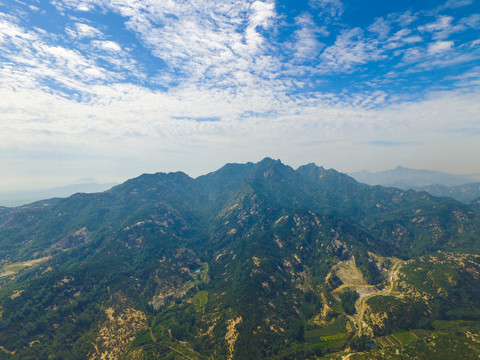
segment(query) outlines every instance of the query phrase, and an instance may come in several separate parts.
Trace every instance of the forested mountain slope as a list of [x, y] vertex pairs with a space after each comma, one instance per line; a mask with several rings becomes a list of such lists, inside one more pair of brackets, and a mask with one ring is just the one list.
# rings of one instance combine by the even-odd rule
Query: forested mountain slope
[[[395, 348], [429, 352], [428, 341], [432, 337], [454, 333], [448, 348], [459, 356], [477, 358], [479, 353], [480, 302], [475, 290], [480, 284], [480, 212], [475, 202], [469, 205], [419, 192], [361, 184], [346, 175], [311, 164], [295, 169], [267, 157], [259, 163], [228, 164], [217, 171], [194, 179], [183, 173], [143, 175], [102, 193], [74, 195], [65, 199], [39, 202], [16, 208], [0, 208], [0, 259], [2, 266], [0, 281], [0, 359], [98, 359], [308, 359], [342, 356], [374, 347], [366, 354], [396, 356]], [[383, 340], [388, 336], [394, 337], [398, 343]]]

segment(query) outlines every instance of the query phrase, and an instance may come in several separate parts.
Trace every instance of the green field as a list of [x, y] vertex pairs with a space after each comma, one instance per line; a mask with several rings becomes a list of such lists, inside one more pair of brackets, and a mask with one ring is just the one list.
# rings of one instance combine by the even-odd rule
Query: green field
[[425, 330], [413, 330], [411, 331], [404, 331], [376, 338], [374, 341], [379, 347], [383, 348], [395, 346], [400, 346], [408, 343], [418, 338], [422, 338], [428, 335]]
[[208, 291], [199, 291], [192, 299], [192, 303], [194, 304], [196, 311], [202, 311], [203, 308], [206, 304], [208, 300]]
[[312, 342], [319, 341], [321, 337], [326, 337], [339, 334], [340, 333], [346, 333], [346, 324], [347, 320], [345, 316], [341, 314], [335, 321], [332, 325], [323, 327], [318, 326], [311, 323], [308, 324], [307, 329], [305, 333], [305, 338], [307, 342]]
[[417, 338], [417, 336], [416, 336], [410, 332], [400, 332], [394, 334], [395, 338], [399, 340], [402, 344], [404, 344]]
[[26, 268], [34, 266], [43, 262], [49, 259], [51, 257], [45, 257], [43, 258], [37, 259], [21, 262], [13, 263], [6, 265], [1, 269], [0, 270], [0, 277], [4, 277], [13, 275]]

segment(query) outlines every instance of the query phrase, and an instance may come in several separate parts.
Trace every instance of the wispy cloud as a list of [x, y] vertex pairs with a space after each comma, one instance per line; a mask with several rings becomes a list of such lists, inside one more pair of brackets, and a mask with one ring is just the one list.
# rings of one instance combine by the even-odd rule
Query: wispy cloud
[[356, 66], [369, 62], [382, 60], [386, 57], [379, 45], [377, 40], [365, 38], [363, 30], [359, 28], [355, 28], [344, 32], [338, 36], [335, 42], [332, 46], [326, 48], [320, 57], [323, 61], [321, 65], [320, 65], [323, 71], [341, 72], [352, 72]]
[[386, 147], [395, 147], [409, 145], [413, 144], [410, 142], [400, 142], [381, 140], [372, 140], [374, 141], [370, 141], [366, 142], [366, 144], [375, 146]]
[[421, 31], [434, 32], [443, 32], [448, 29], [452, 28], [452, 24], [453, 17], [449, 16], [440, 16], [435, 22], [420, 26], [417, 28]]
[[117, 43], [113, 41], [102, 41], [94, 40], [96, 41], [92, 41], [92, 45], [100, 49], [102, 49], [108, 51], [118, 52], [122, 50], [121, 46]]
[[103, 37], [103, 36], [102, 32], [95, 28], [87, 24], [79, 23], [75, 23], [74, 29], [70, 28], [66, 29], [67, 34], [76, 39], [86, 38], [90, 38]]
[[417, 28], [422, 32], [427, 32], [431, 34], [433, 39], [437, 40], [441, 40], [446, 39], [453, 34], [463, 32], [473, 28], [478, 28], [480, 24], [480, 14], [473, 14], [469, 16], [464, 18], [463, 18], [456, 22], [454, 22], [454, 18], [450, 16], [439, 16], [435, 22], [420, 26]]
[[251, 12], [248, 23], [248, 26], [245, 32], [246, 43], [249, 49], [249, 53], [255, 53], [259, 47], [263, 44], [264, 38], [257, 30], [258, 27], [263, 27], [261, 28], [268, 29], [272, 24], [272, 19], [275, 15], [274, 7], [275, 9], [274, 3], [269, 1], [269, 2], [256, 1], [252, 3], [250, 8]]
[[324, 28], [319, 27], [314, 21], [311, 14], [303, 13], [295, 19], [295, 23], [298, 28], [294, 34], [294, 61], [302, 63], [306, 61], [316, 60], [317, 57], [320, 51], [325, 45], [319, 39], [320, 36], [328, 36], [329, 32]]
[[221, 118], [216, 116], [214, 117], [172, 117], [172, 119], [177, 120], [186, 120], [200, 122], [216, 122], [221, 121]]
[[[275, 34], [280, 30], [281, 22], [273, 1], [230, 0], [214, 4], [205, 0], [200, 0], [188, 5], [183, 3], [150, 1], [138, 2], [123, 0], [93, 0], [88, 3], [89, 12], [101, 8], [103, 12], [112, 11], [122, 16], [126, 27], [135, 34], [152, 54], [165, 64], [164, 68], [159, 67], [156, 74], [142, 76], [140, 66], [123, 55], [120, 61], [103, 53], [91, 54], [87, 57], [95, 61], [105, 60], [113, 66], [119, 77], [121, 69], [165, 88], [187, 84], [193, 84], [198, 87], [210, 86], [233, 89], [237, 92], [251, 92], [251, 88], [275, 89], [276, 92], [293, 86], [301, 90], [310, 80], [302, 77], [332, 74], [350, 73], [361, 68], [368, 68], [388, 59], [402, 59], [399, 65], [425, 62], [426, 57], [439, 56], [452, 49], [460, 50], [455, 41], [448, 38], [453, 34], [474, 28], [478, 22], [476, 14], [456, 21], [451, 15], [441, 15], [435, 18], [412, 12], [392, 13], [376, 19], [368, 27], [368, 33], [359, 27], [343, 29], [330, 44], [322, 39], [329, 36], [332, 30], [325, 25], [321, 27], [311, 13], [304, 12], [295, 18], [295, 28], [289, 44], [278, 41]], [[77, 22], [66, 32], [78, 39], [92, 39], [91, 46], [101, 51], [124, 53], [129, 48], [89, 24]], [[340, 18], [345, 8], [343, 2], [336, 0], [312, 0], [309, 5], [332, 17]], [[57, 0], [53, 3], [63, 12], [70, 8], [79, 11], [79, 2], [71, 0]], [[284, 52], [290, 48], [292, 53]], [[292, 75], [300, 77], [293, 80]]]
[[68, 9], [73, 9], [77, 11], [86, 12], [93, 10], [95, 6], [95, 1], [90, 1], [92, 0], [87, 1], [67, 0], [51, 0], [52, 5], [56, 6], [59, 10], [63, 12], [67, 10]]
[[[3, 68], [3, 75], [15, 77], [25, 75], [30, 76], [32, 80], [26, 83], [33, 81], [42, 82], [40, 79], [51, 79], [64, 85], [72, 89], [85, 89], [87, 84], [93, 81], [112, 79], [116, 76], [110, 72], [100, 68], [92, 61], [83, 56], [79, 51], [56, 45], [51, 45], [45, 42], [41, 33], [26, 30], [16, 24], [9, 21], [0, 19], [0, 37], [2, 40], [2, 54], [5, 59], [15, 64], [16, 72], [4, 71], [9, 69]], [[24, 83], [20, 82], [18, 86], [24, 86]]]
[[389, 21], [387, 21], [382, 17], [378, 17], [369, 27], [368, 25], [368, 30], [375, 33], [379, 35], [380, 38], [384, 38], [389, 34], [391, 30], [391, 26]]
[[444, 6], [444, 8], [457, 8], [465, 6], [472, 4], [474, 0], [448, 0]]
[[337, 18], [341, 16], [343, 14], [344, 10], [344, 5], [342, 1], [340, 0], [310, 0], [309, 2], [311, 6], [318, 9], [332, 17]]
[[451, 49], [454, 45], [454, 42], [452, 41], [437, 41], [439, 42], [431, 43], [428, 48], [428, 52], [429, 54], [433, 54], [446, 51]]

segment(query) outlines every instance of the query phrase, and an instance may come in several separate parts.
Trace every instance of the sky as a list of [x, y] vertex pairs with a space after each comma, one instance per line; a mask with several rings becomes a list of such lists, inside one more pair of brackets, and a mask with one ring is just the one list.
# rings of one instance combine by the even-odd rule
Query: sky
[[0, 0], [0, 187], [1, 191], [48, 187], [70, 183], [81, 178], [95, 178], [97, 182], [119, 182], [145, 173], [183, 171], [194, 177], [215, 170], [226, 163], [256, 161], [268, 156], [294, 167], [311, 162], [347, 173], [362, 170], [379, 171], [401, 166], [457, 173], [480, 173], [480, 0], [369, 0], [256, 0]]

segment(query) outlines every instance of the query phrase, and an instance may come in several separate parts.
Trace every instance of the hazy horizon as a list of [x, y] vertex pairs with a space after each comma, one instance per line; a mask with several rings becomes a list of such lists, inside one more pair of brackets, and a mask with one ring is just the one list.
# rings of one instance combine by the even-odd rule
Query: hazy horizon
[[[108, 181], [89, 177], [73, 179], [57, 183], [36, 183], [35, 187], [30, 187], [6, 189], [0, 189], [0, 195], [19, 193], [26, 193], [24, 194], [54, 190], [56, 189], [67, 188], [71, 186], [96, 184], [99, 185], [107, 185], [114, 186], [122, 183], [126, 181], [147, 174], [177, 172], [182, 172], [193, 178], [196, 178], [218, 170], [224, 165], [228, 164], [227, 162], [219, 167], [202, 173], [192, 174], [184, 170], [180, 169], [167, 170], [163, 171], [161, 170], [149, 172], [139, 173], [127, 178], [120, 178], [114, 179], [112, 178]], [[446, 172], [434, 169], [421, 169], [411, 168], [400, 165], [385, 169], [381, 169], [377, 171], [372, 171], [368, 169], [363, 169], [355, 172], [343, 171], [341, 169], [326, 167], [320, 164], [314, 164], [328, 169], [332, 169], [351, 176], [353, 174], [365, 171], [369, 173], [374, 174], [385, 172], [392, 171], [400, 167], [411, 170], [426, 171], [438, 172], [452, 175], [465, 176], [473, 175], [480, 176], [480, 173], [460, 173]], [[280, 160], [283, 164], [296, 169], [300, 166], [309, 164], [305, 163], [296, 165], [286, 163], [280, 159], [272, 158], [275, 160]], [[247, 161], [243, 163], [257, 163], [263, 159], [258, 159], [254, 161]]]
[[398, 3], [373, 0], [366, 6], [351, 0], [258, 1], [240, 0], [206, 1], [62, 0], [0, 1], [0, 192], [60, 186], [82, 177], [95, 178], [99, 183], [120, 182], [144, 173], [182, 171], [194, 177], [216, 170], [226, 163], [256, 162], [267, 155], [295, 168], [311, 162], [346, 173], [368, 170], [373, 172], [392, 169], [398, 166], [460, 174], [480, 173], [480, 0], [408, 0]]

